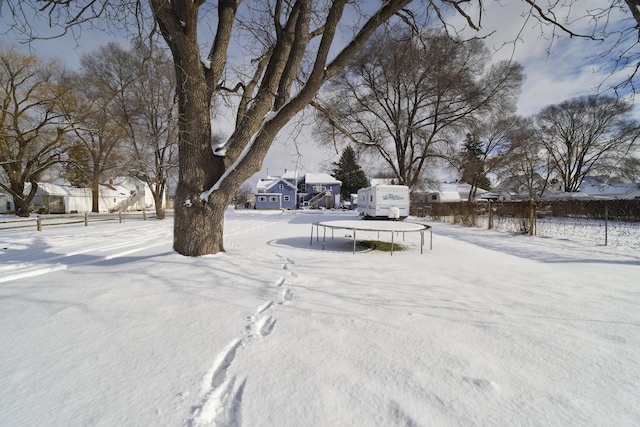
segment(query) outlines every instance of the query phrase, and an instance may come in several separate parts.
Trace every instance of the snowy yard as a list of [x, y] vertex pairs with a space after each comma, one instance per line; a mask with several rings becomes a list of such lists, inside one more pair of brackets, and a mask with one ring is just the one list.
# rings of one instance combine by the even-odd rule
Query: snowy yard
[[403, 243], [411, 249], [395, 253], [352, 251], [352, 242], [339, 232], [325, 246], [309, 243], [312, 222], [357, 219], [353, 213], [330, 213], [229, 211], [225, 224], [227, 253], [188, 259], [172, 252], [172, 220], [49, 227], [42, 230], [0, 230], [0, 426], [445, 426], [584, 425], [640, 426], [640, 255], [637, 251], [433, 223], [433, 249], [420, 254], [420, 233], [408, 233]]

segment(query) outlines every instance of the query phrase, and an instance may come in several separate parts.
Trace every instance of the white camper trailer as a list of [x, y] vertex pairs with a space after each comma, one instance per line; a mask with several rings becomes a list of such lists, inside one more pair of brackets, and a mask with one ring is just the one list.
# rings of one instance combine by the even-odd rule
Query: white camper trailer
[[358, 190], [358, 210], [363, 218], [394, 219], [403, 219], [409, 216], [409, 211], [410, 203], [408, 187], [403, 185], [380, 185], [369, 187]]

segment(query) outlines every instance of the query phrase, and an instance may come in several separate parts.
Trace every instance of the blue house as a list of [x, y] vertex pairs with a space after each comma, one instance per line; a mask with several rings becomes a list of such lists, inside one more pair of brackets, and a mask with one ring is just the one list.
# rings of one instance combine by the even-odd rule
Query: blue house
[[260, 179], [256, 187], [255, 204], [255, 209], [294, 209], [298, 207], [323, 208], [332, 208], [340, 205], [340, 197], [341, 183], [330, 175], [323, 173], [308, 173], [300, 178], [297, 172], [285, 172], [283, 176]]
[[340, 206], [341, 181], [336, 180], [333, 176], [325, 173], [307, 173], [298, 185], [298, 198], [300, 207], [321, 208], [332, 208]]
[[255, 204], [255, 209], [295, 209], [297, 205], [297, 179], [295, 175], [285, 173], [285, 175], [278, 177], [269, 177], [259, 180], [256, 187]]

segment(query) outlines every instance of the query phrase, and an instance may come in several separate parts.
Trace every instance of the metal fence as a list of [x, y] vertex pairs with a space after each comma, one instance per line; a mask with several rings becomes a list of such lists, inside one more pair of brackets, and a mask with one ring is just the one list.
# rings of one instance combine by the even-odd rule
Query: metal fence
[[542, 201], [534, 203], [529, 201], [507, 202], [454, 202], [412, 206], [412, 215], [427, 217], [440, 221], [503, 231], [569, 240], [597, 245], [609, 245], [636, 249], [640, 249], [640, 200]]

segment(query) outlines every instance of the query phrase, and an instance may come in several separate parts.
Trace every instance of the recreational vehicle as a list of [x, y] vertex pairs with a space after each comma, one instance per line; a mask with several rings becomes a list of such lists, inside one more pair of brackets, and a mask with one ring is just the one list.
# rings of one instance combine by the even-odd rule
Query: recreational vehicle
[[408, 187], [403, 185], [378, 185], [358, 190], [358, 210], [361, 216], [365, 218], [378, 219], [403, 219], [409, 216], [409, 211], [410, 203]]

